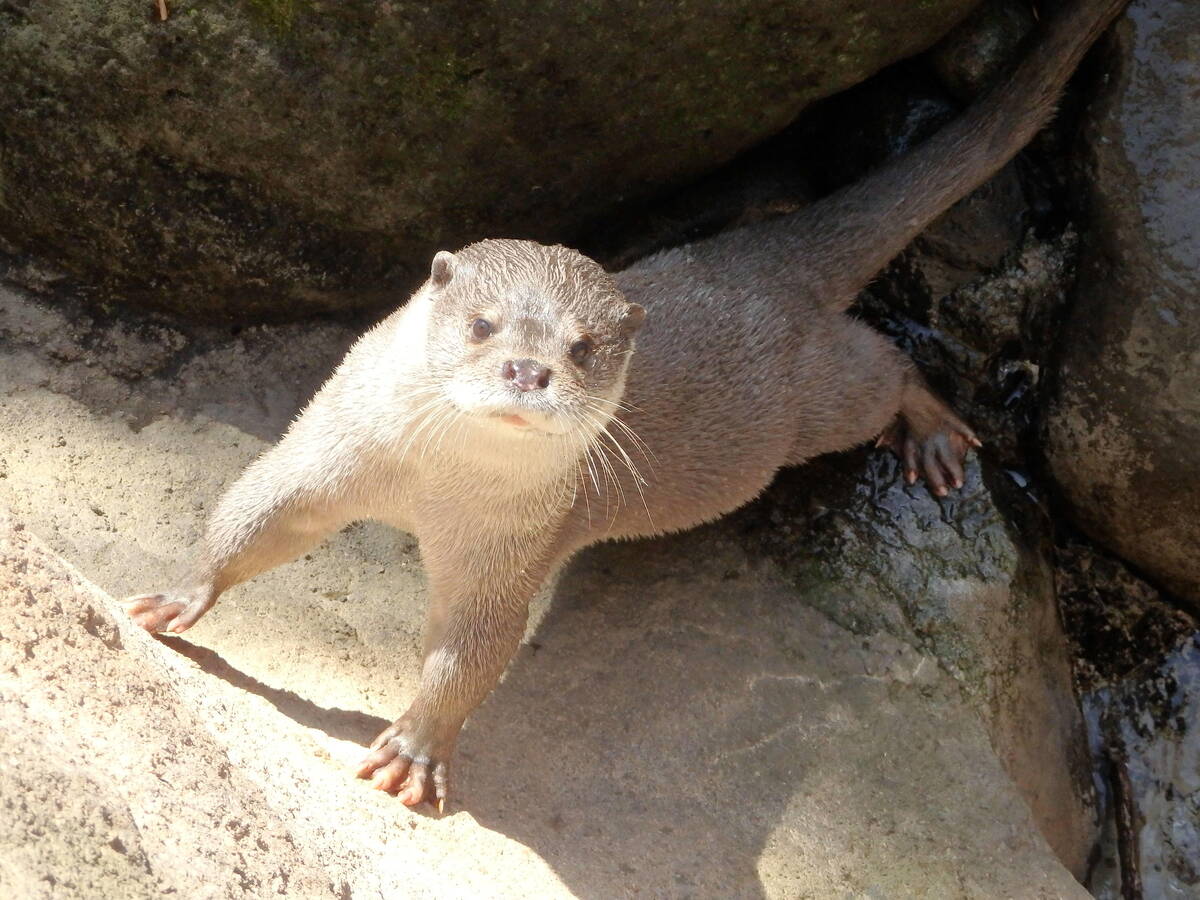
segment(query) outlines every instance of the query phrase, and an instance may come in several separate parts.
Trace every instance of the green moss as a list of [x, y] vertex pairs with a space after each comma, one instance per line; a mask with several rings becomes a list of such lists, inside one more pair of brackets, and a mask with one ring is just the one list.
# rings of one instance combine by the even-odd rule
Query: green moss
[[[45, 0], [38, 4], [0, 4], [0, 83], [17, 87], [0, 93], [0, 131], [4, 136], [0, 236], [133, 300], [195, 316], [259, 318], [261, 309], [287, 318], [337, 308], [384, 307], [425, 268], [431, 245], [459, 245], [491, 232], [561, 239], [579, 231], [614, 204], [689, 180], [791, 122], [802, 107], [934, 37], [883, 4], [847, 23], [844, 4], [829, 0], [795, 6], [732, 0], [715, 15], [675, 3], [654, 14], [596, 0], [567, 4], [360, 4], [319, 0], [244, 0], [230, 4], [178, 0], [165, 27], [154, 26], [126, 0]], [[929, 0], [950, 10], [970, 0]], [[677, 54], [662, 42], [677, 35]]]
[[310, 0], [246, 0], [256, 18], [278, 31], [283, 32], [290, 32], [293, 27], [298, 14], [309, 11], [312, 5]]

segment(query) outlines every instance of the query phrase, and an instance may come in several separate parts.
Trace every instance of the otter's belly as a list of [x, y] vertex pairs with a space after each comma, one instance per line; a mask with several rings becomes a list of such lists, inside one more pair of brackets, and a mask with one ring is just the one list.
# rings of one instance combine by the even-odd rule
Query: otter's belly
[[[609, 453], [612, 475], [599, 474], [599, 489], [593, 488], [590, 474], [584, 473], [589, 490], [576, 496], [572, 518], [581, 537], [579, 545], [607, 539], [653, 536], [686, 529], [714, 520], [746, 504], [760, 494], [787, 460], [794, 441], [794, 427], [781, 420], [752, 427], [746, 422], [694, 429], [645, 429], [644, 448], [625, 435], [621, 441], [623, 453]], [[630, 471], [626, 456], [640, 477]]]

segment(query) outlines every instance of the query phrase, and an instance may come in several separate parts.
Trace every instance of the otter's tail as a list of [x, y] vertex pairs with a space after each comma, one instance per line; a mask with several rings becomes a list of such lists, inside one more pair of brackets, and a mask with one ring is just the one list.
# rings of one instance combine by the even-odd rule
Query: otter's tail
[[941, 213], [984, 182], [1011, 159], [1052, 116], [1062, 90], [1088, 48], [1122, 10], [1129, 0], [1074, 0], [1050, 24], [1031, 51], [1012, 72], [930, 139], [854, 184], [832, 194], [798, 213], [791, 231], [818, 295], [814, 299], [824, 307], [844, 309], [873, 277]]

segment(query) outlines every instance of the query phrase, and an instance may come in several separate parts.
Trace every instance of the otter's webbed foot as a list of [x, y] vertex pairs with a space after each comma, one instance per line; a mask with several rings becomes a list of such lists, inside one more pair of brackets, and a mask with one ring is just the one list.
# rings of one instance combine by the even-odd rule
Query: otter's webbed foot
[[969, 449], [981, 447], [981, 443], [969, 427], [947, 408], [943, 406], [936, 417], [923, 417], [916, 423], [910, 421], [902, 412], [877, 440], [876, 446], [889, 448], [902, 461], [906, 483], [914, 485], [919, 475], [925, 479], [931, 492], [938, 497], [946, 496], [950, 486], [961, 489], [964, 479], [963, 463]]
[[447, 796], [449, 764], [460, 725], [440, 727], [435, 723], [428, 723], [410, 713], [402, 717], [386, 729], [372, 742], [370, 754], [364, 759], [357, 772], [358, 778], [372, 778], [372, 787], [395, 796], [408, 806], [416, 806], [427, 800], [443, 812]]
[[126, 611], [135, 622], [148, 631], [179, 633], [188, 629], [212, 607], [216, 599], [215, 592], [206, 585], [166, 592], [139, 595], [125, 599], [124, 604]]

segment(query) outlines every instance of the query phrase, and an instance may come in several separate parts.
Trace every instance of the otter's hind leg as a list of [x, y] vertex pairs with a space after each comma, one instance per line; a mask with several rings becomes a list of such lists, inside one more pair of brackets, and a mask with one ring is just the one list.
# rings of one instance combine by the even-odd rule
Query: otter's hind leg
[[799, 464], [819, 454], [847, 449], [876, 438], [877, 445], [890, 447], [904, 462], [906, 479], [912, 484], [920, 473], [935, 494], [944, 495], [950, 485], [961, 487], [963, 475], [962, 463], [968, 448], [980, 445], [970, 428], [927, 387], [909, 359], [882, 335], [850, 317], [841, 317], [806, 366], [813, 372], [802, 371], [801, 382], [808, 386], [800, 404], [797, 439], [787, 464]]

